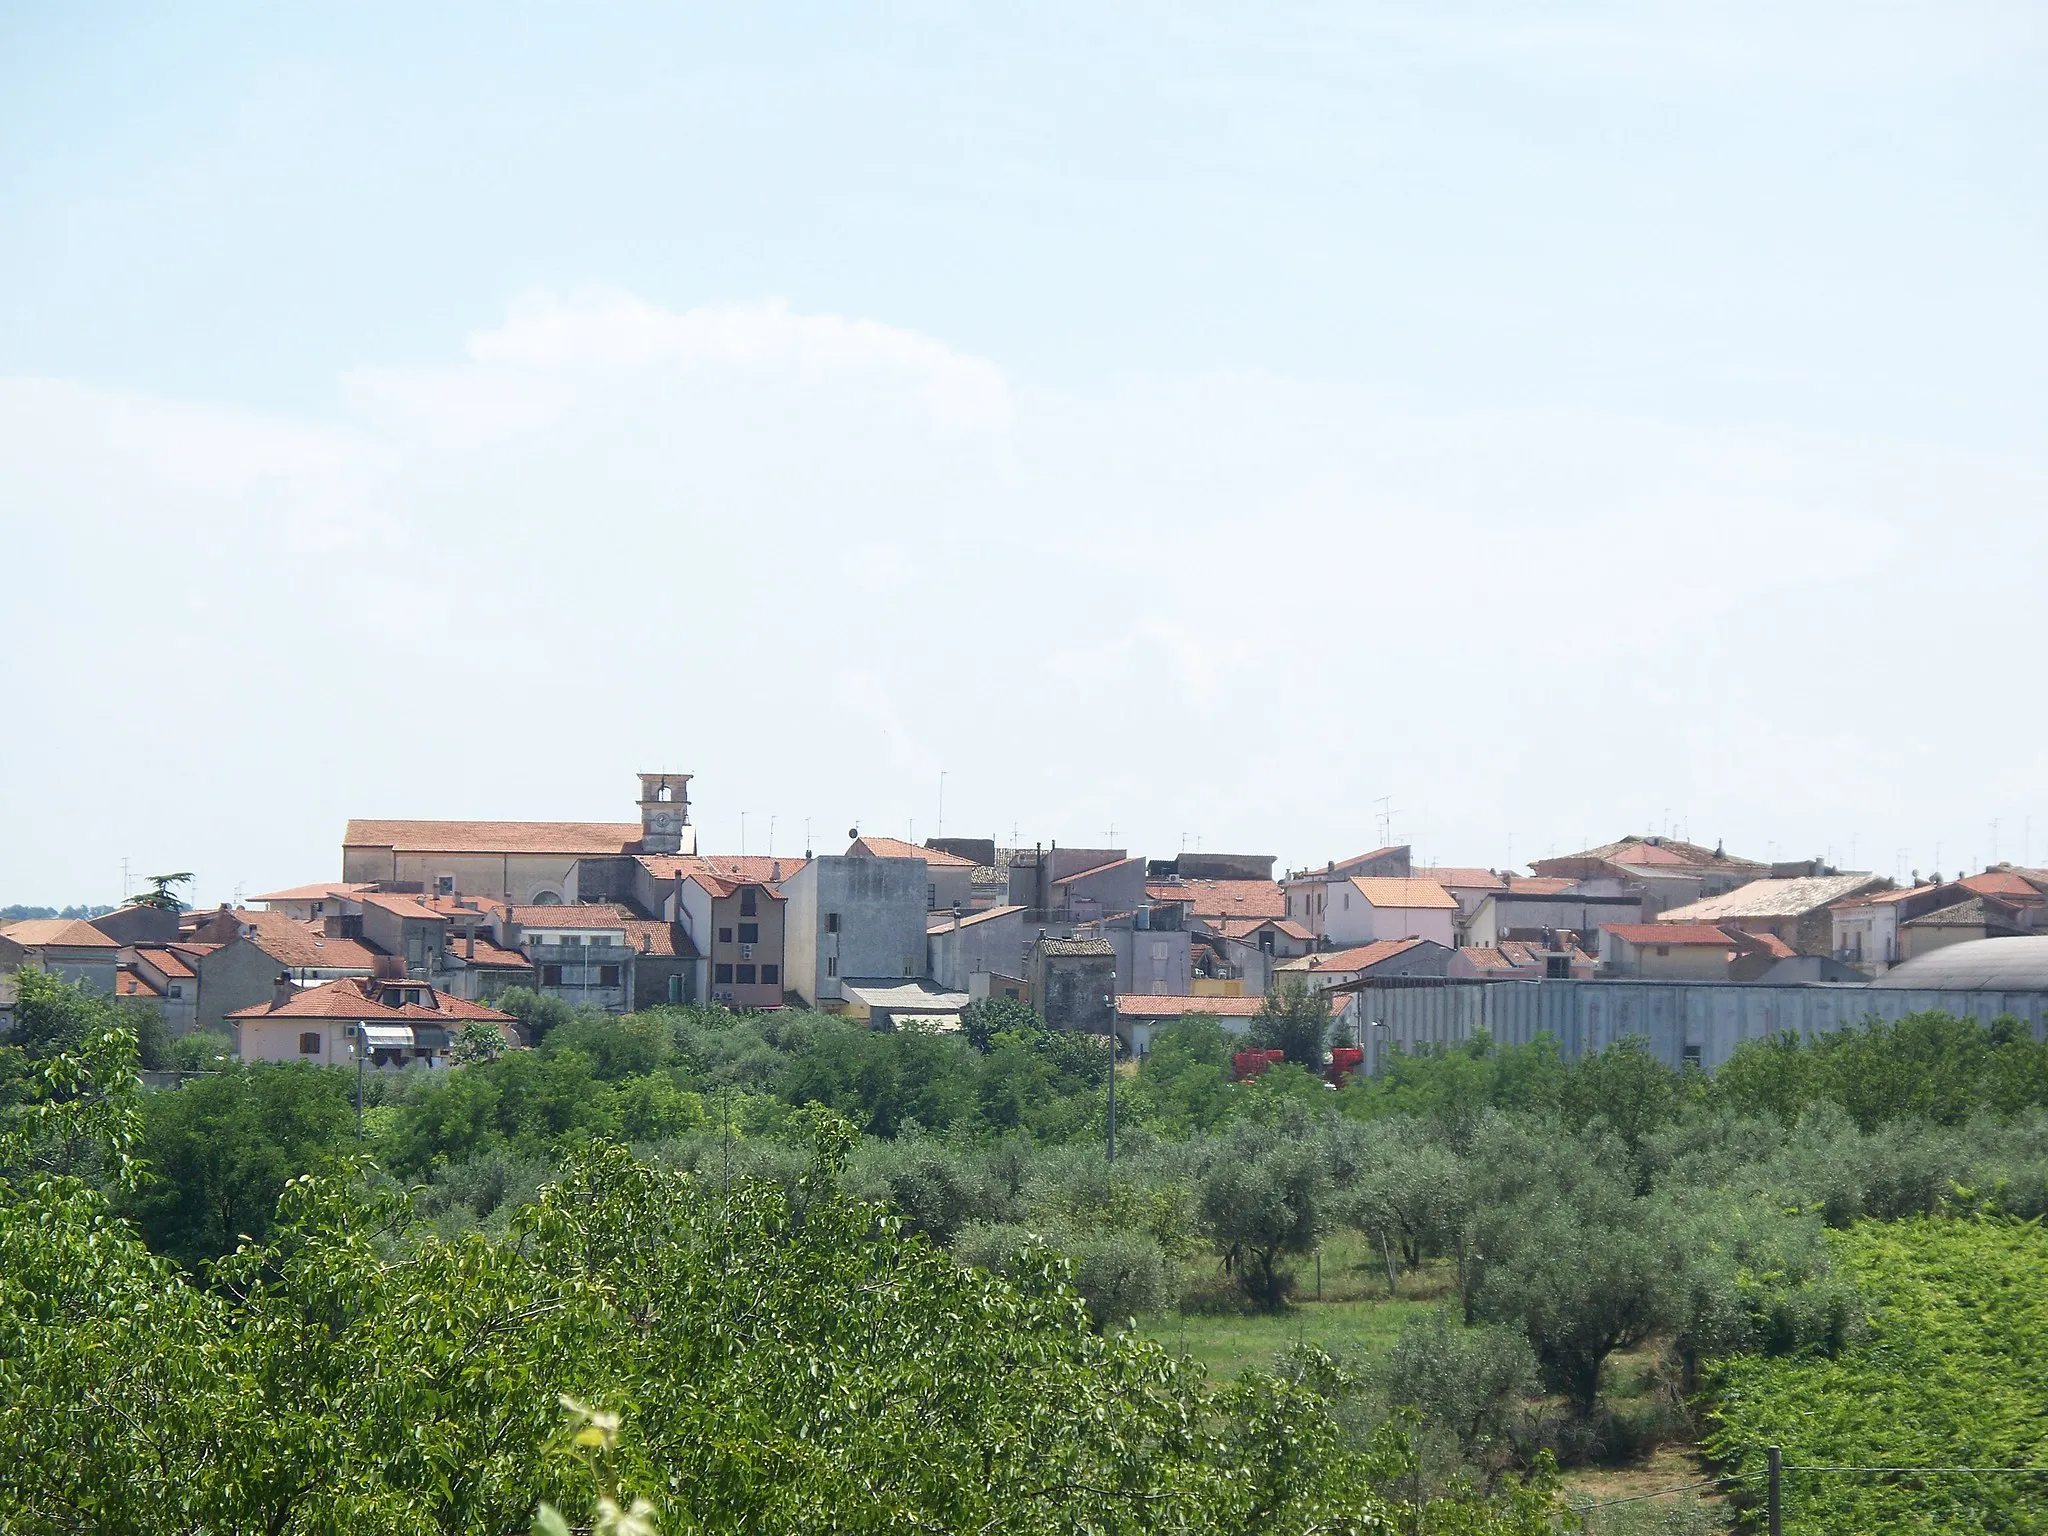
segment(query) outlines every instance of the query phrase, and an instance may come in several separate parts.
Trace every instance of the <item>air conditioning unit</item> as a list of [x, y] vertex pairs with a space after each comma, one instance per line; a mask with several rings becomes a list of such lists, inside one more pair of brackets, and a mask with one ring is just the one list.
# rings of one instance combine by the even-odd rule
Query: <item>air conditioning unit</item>
[[753, 956], [754, 945], [750, 944], [741, 944], [739, 947], [739, 954], [742, 961], [752, 960]]

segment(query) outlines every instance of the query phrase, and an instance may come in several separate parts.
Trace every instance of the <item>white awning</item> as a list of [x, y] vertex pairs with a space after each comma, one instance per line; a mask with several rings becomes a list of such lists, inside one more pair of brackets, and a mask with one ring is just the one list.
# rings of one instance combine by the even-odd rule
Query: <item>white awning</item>
[[369, 1049], [410, 1049], [415, 1044], [412, 1027], [401, 1025], [396, 1026], [364, 1023], [360, 1028], [362, 1036]]

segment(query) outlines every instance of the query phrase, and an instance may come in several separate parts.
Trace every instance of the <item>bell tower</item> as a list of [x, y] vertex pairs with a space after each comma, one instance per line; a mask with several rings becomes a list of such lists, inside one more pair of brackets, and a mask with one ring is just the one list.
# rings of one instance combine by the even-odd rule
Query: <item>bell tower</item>
[[648, 854], [677, 854], [694, 852], [694, 829], [689, 824], [688, 793], [689, 774], [640, 772], [641, 852]]

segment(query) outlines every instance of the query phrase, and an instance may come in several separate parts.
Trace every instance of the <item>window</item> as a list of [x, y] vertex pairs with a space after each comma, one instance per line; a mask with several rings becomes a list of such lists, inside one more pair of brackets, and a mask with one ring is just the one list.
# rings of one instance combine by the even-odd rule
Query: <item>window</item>
[[761, 985], [780, 985], [779, 966], [774, 964], [765, 964], [760, 967]]
[[177, 999], [182, 998], [182, 983], [170, 983], [168, 987], [168, 996], [173, 999]]
[[757, 890], [752, 887], [745, 887], [740, 894], [740, 912], [742, 917], [752, 917], [757, 915]]
[[840, 931], [840, 915], [836, 912], [826, 913], [826, 932], [835, 934]]
[[1019, 992], [1017, 988], [1005, 988], [1005, 996], [1011, 1000], [1019, 1000]]
[[935, 910], [937, 906], [937, 894], [935, 884], [927, 884], [928, 898], [927, 911]]
[[719, 963], [714, 966], [714, 983], [722, 985], [729, 985], [733, 983], [733, 966], [729, 963]]
[[671, 1004], [680, 1003], [682, 999], [682, 979], [680, 975], [672, 974], [667, 981], [667, 999]]
[[750, 945], [759, 942], [759, 923], [743, 922], [738, 925], [738, 940], [741, 944]]
[[1698, 1068], [1702, 1061], [1702, 1047], [1698, 1044], [1687, 1044], [1682, 1047], [1682, 1065]]
[[737, 967], [736, 982], [740, 985], [756, 985], [757, 966], [750, 964], [742, 964]]
[[558, 987], [562, 985], [562, 966], [558, 964], [549, 964], [541, 966], [541, 984], [545, 987]]
[[733, 939], [733, 931], [730, 925], [718, 927], [718, 943], [731, 943]]
[[1670, 947], [1667, 945], [1657, 945], [1656, 952], [1659, 957], [1668, 957], [1670, 953]]
[[838, 974], [838, 960], [836, 956], [832, 956], [827, 958], [827, 974], [828, 978], [836, 978]]
[[598, 985], [602, 988], [615, 988], [621, 985], [621, 966], [615, 965], [602, 965], [598, 967]]
[[438, 877], [436, 882], [437, 894], [445, 896], [454, 894], [454, 877], [450, 875], [443, 875]]
[[317, 1033], [308, 1032], [300, 1034], [299, 1041], [299, 1053], [305, 1056], [318, 1055], [321, 1051], [321, 1036]]

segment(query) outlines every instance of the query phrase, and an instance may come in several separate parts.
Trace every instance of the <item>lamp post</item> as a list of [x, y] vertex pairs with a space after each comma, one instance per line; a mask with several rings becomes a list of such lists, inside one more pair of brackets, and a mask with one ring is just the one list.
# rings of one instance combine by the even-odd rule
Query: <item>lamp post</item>
[[367, 1051], [366, 1046], [365, 1023], [359, 1019], [355, 1025], [354, 1050], [358, 1065], [358, 1078], [355, 1097], [356, 1137], [359, 1145], [363, 1139], [363, 1119], [364, 1077]]
[[1111, 971], [1111, 992], [1104, 998], [1108, 1013], [1107, 1029], [1109, 1050], [1108, 1094], [1107, 1105], [1107, 1144], [1106, 1161], [1113, 1165], [1115, 1158], [1116, 1110], [1115, 1088], [1116, 1074], [1117, 1040], [1115, 1025], [1115, 972]]

